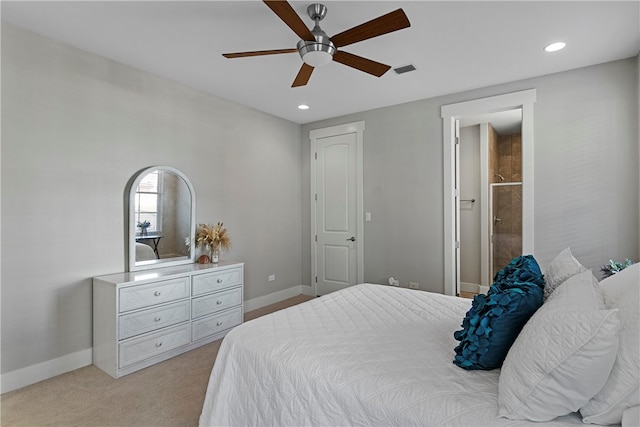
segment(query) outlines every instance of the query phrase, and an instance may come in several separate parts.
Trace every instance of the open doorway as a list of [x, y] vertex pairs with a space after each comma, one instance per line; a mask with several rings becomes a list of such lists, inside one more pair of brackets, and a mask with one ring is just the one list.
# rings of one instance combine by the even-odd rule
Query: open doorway
[[459, 236], [460, 256], [460, 294], [467, 296], [486, 292], [496, 272], [516, 256], [522, 253], [522, 141], [521, 134], [522, 110], [520, 108], [501, 112], [462, 117], [459, 121], [459, 173], [460, 205], [458, 214], [460, 230]]
[[[533, 107], [536, 97], [535, 89], [442, 106], [441, 113], [443, 120], [444, 185], [444, 293], [450, 295], [459, 295], [461, 278], [460, 241], [460, 221], [462, 200], [460, 184], [460, 122], [472, 117], [514, 110], [521, 110], [521, 201], [522, 218], [521, 233], [521, 253], [534, 253], [533, 195]], [[488, 246], [484, 245], [481, 249], [481, 257], [490, 257]], [[483, 223], [489, 224], [489, 212], [485, 209]], [[489, 188], [483, 200], [488, 200]], [[490, 174], [487, 165], [486, 176]], [[483, 265], [489, 265], [487, 260]]]

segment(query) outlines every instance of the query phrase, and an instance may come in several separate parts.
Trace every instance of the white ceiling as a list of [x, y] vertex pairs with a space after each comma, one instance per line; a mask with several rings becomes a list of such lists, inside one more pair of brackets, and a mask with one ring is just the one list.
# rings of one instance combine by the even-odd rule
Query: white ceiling
[[[261, 1], [43, 1], [1, 1], [2, 20], [146, 71], [154, 73], [297, 123], [305, 123], [360, 111], [542, 75], [635, 56], [640, 48], [640, 1], [547, 1], [325, 1], [329, 13], [320, 25], [330, 36], [401, 7], [411, 22], [410, 28], [348, 46], [343, 50], [396, 67], [413, 63], [418, 71], [397, 76], [392, 70], [377, 78], [335, 62], [315, 70], [307, 87], [290, 88], [302, 62], [297, 53], [225, 60], [221, 53], [294, 47], [299, 38]], [[305, 12], [311, 1], [292, 1], [292, 6], [309, 26], [313, 24]], [[545, 45], [558, 39], [567, 42], [567, 49], [551, 54], [542, 51]], [[301, 102], [310, 105], [310, 110], [302, 111], [296, 108]]]
[[477, 125], [481, 123], [490, 123], [491, 125], [499, 135], [510, 135], [522, 132], [521, 131], [522, 119], [522, 109], [519, 108], [511, 110], [488, 113], [462, 117], [458, 126], [463, 127]]

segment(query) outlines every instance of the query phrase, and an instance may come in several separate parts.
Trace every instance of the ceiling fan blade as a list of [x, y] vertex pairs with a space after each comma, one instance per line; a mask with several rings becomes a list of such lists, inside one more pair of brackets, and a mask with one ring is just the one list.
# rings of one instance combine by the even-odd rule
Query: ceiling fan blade
[[223, 54], [224, 57], [229, 58], [236, 58], [258, 56], [269, 55], [289, 53], [293, 53], [297, 52], [297, 49], [294, 48], [290, 49], [265, 50], [261, 51], [252, 51], [232, 53], [227, 53]]
[[263, 0], [264, 3], [286, 24], [302, 39], [308, 41], [315, 41], [315, 38], [309, 29], [299, 16], [287, 1], [275, 0], [277, 1], [271, 1]]
[[406, 15], [402, 9], [398, 9], [394, 11], [347, 30], [330, 38], [336, 47], [341, 47], [375, 37], [405, 28], [410, 27], [410, 23]]
[[314, 69], [315, 68], [305, 63], [304, 62], [298, 73], [291, 87], [296, 87], [303, 86], [307, 84]]
[[357, 55], [342, 51], [337, 51], [333, 56], [333, 60], [348, 66], [370, 74], [379, 77], [386, 73], [391, 67], [388, 65], [377, 62]]

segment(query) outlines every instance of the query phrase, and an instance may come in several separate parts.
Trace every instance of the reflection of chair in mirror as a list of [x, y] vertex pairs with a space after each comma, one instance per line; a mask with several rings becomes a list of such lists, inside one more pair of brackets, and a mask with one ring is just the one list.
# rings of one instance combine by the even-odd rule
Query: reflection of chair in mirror
[[136, 255], [135, 257], [136, 261], [143, 261], [152, 260], [156, 259], [156, 255], [153, 249], [149, 245], [142, 243], [136, 242]]

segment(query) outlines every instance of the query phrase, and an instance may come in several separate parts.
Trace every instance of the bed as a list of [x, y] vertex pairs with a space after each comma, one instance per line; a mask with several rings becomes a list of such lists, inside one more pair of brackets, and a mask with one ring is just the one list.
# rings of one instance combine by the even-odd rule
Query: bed
[[454, 335], [472, 304], [471, 300], [427, 292], [374, 284], [360, 284], [245, 323], [233, 329], [222, 342], [209, 382], [199, 426], [247, 426], [251, 425], [292, 426], [344, 426], [348, 425], [393, 426], [421, 425], [428, 426], [507, 426], [530, 425], [563, 426], [583, 424], [580, 414], [572, 413], [541, 423], [497, 417], [500, 370], [464, 370], [452, 363], [454, 347], [458, 344]]

